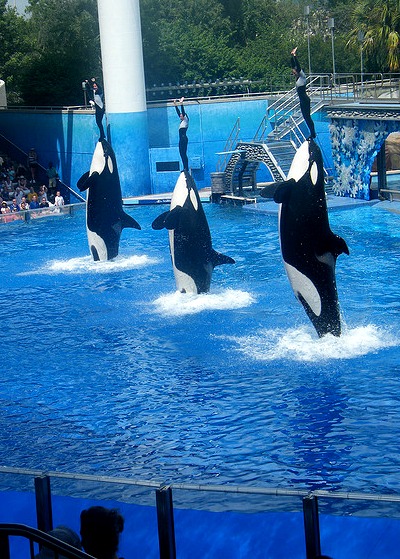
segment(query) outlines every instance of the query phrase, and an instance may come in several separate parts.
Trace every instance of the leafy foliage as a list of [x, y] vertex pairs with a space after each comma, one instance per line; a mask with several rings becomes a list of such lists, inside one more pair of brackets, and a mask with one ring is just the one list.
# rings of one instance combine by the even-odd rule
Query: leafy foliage
[[27, 21], [33, 55], [29, 63], [24, 69], [21, 87], [26, 105], [47, 105], [62, 104], [67, 105], [82, 104], [83, 96], [81, 88], [82, 81], [90, 76], [99, 74], [101, 67], [100, 60], [99, 33], [97, 15], [97, 6], [95, 0], [30, 0], [28, 11], [31, 17]]
[[[140, 0], [145, 74], [147, 88], [154, 85], [213, 81], [234, 77], [261, 82], [260, 89], [281, 89], [293, 84], [289, 66], [290, 50], [297, 45], [303, 67], [307, 69], [308, 38], [313, 72], [332, 72], [332, 54], [331, 33], [327, 26], [328, 18], [333, 17], [335, 21], [334, 38], [336, 72], [360, 72], [360, 45], [356, 35], [361, 28], [365, 34], [363, 49], [365, 67], [370, 71], [399, 71], [400, 17], [398, 0], [314, 0], [308, 19], [304, 15], [304, 4], [295, 0]], [[101, 59], [96, 0], [30, 0], [26, 17], [21, 16], [13, 9], [7, 6], [6, 0], [0, 0], [0, 76], [6, 81], [9, 101], [13, 103], [20, 102], [30, 105], [66, 105], [83, 104], [81, 81], [94, 75], [101, 77]]]

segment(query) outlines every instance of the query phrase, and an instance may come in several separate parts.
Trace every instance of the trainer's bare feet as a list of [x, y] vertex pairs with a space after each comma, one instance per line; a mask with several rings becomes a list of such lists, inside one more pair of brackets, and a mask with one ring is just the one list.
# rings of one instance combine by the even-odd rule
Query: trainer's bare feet
[[184, 99], [184, 97], [181, 97], [179, 101], [181, 103], [183, 103]]
[[297, 51], [297, 47], [296, 47], [291, 51], [291, 55], [296, 56]]

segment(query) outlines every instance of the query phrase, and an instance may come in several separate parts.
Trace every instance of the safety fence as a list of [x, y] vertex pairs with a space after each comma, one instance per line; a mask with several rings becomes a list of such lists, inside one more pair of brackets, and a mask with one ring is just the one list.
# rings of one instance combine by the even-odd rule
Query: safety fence
[[[256, 516], [261, 513], [284, 513], [293, 512], [297, 514], [297, 519], [303, 517], [303, 555], [308, 559], [313, 559], [321, 554], [320, 519], [322, 509], [324, 515], [349, 516], [365, 516], [396, 519], [400, 518], [400, 496], [394, 495], [317, 490], [288, 489], [260, 487], [174, 483], [167, 484], [156, 481], [144, 481], [128, 478], [30, 470], [0, 467], [0, 490], [4, 496], [8, 492], [22, 491], [35, 492], [37, 528], [43, 532], [47, 532], [53, 528], [53, 517], [52, 508], [53, 496], [60, 495], [84, 499], [92, 498], [100, 502], [115, 499], [119, 502], [145, 506], [154, 510], [157, 518], [159, 555], [161, 559], [176, 559], [175, 515], [177, 511], [189, 510], [206, 511], [216, 513], [232, 512]], [[10, 524], [8, 531], [5, 525], [0, 530], [0, 540], [5, 549], [9, 549], [8, 538], [23, 535], [15, 532], [20, 529]], [[0, 556], [9, 559], [7, 555]]]

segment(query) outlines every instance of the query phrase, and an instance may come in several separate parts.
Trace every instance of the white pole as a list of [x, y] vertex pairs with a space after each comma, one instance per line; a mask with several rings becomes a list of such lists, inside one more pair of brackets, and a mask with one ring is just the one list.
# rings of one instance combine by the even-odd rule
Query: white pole
[[146, 102], [140, 15], [139, 0], [98, 0], [98, 10], [105, 96], [107, 113], [137, 112], [146, 110]]
[[105, 103], [109, 137], [116, 155], [123, 194], [124, 197], [150, 193], [149, 141], [148, 134], [147, 113], [139, 0], [97, 0], [100, 33]]

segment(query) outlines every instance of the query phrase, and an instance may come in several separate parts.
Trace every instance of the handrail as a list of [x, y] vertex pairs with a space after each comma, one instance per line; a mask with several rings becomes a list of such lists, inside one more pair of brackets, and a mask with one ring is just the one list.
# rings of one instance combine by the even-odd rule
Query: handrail
[[[388, 89], [395, 88], [393, 92], [397, 94], [400, 88], [400, 73], [365, 73], [336, 73], [333, 85], [333, 77], [331, 73], [310, 74], [308, 77], [309, 83], [314, 77], [327, 84], [322, 88], [330, 95], [332, 89], [332, 98], [343, 96], [343, 92], [335, 91], [336, 86], [347, 89], [349, 98], [363, 98], [363, 90], [368, 91], [370, 95], [368, 98], [377, 98], [378, 90], [378, 85]], [[255, 92], [250, 91], [225, 94], [215, 93], [190, 97], [186, 97], [186, 102], [192, 102], [199, 103], [220, 100], [248, 99], [253, 98], [276, 97], [285, 93], [287, 88], [282, 87], [282, 83], [276, 83], [264, 90]], [[39, 111], [86, 111], [93, 114], [93, 108], [84, 105], [66, 106], [36, 106], [10, 105], [0, 110], [24, 111], [28, 110]], [[172, 98], [161, 97], [157, 99], [149, 99], [149, 93], [153, 92], [184, 89], [185, 85], [174, 86], [166, 85], [145, 89], [148, 95], [147, 106], [151, 106], [160, 103], [164, 105], [172, 102]], [[259, 84], [263, 82], [247, 80], [232, 80], [230, 84], [237, 85], [250, 83]], [[203, 87], [207, 85], [216, 90], [220, 87], [222, 82], [203, 83]], [[392, 98], [400, 102], [397, 95]], [[191, 87], [194, 92], [197, 88]]]
[[33, 542], [50, 549], [56, 553], [56, 557], [59, 557], [62, 551], [62, 556], [68, 559], [94, 559], [92, 556], [58, 539], [51, 535], [26, 525], [15, 523], [0, 523], [0, 552], [1, 559], [10, 559], [9, 540], [9, 536], [20, 536], [28, 539], [31, 547], [31, 556], [33, 559]]
[[[0, 132], [0, 138], [15, 149], [26, 157], [28, 157], [28, 154], [22, 149], [2, 134]], [[76, 192], [68, 185], [58, 178], [58, 181], [74, 196], [79, 200], [82, 202], [86, 202], [85, 198], [80, 194]], [[38, 162], [38, 166], [42, 171], [42, 172], [46, 173], [46, 168]]]
[[58, 472], [8, 467], [0, 466], [0, 474], [10, 474], [32, 476], [36, 477], [45, 475], [51, 478], [66, 479], [103, 483], [122, 484], [152, 488], [158, 488], [168, 485], [176, 490], [200, 491], [205, 492], [217, 492], [231, 494], [252, 494], [276, 496], [296, 496], [301, 497], [312, 496], [336, 499], [353, 500], [359, 500], [400, 503], [400, 495], [379, 494], [347, 491], [349, 492], [321, 490], [299, 489], [285, 489], [273, 487], [252, 487], [240, 485], [222, 485], [179, 483], [160, 481], [141, 480], [129, 478], [64, 472]]
[[[240, 117], [238, 117], [234, 125], [226, 142], [224, 147], [223, 152], [231, 151], [236, 144], [237, 143], [240, 131]], [[217, 172], [223, 171], [226, 167], [228, 156], [227, 152], [223, 154], [221, 154], [217, 162], [216, 168]]]
[[73, 204], [66, 204], [60, 207], [54, 207], [56, 206], [35, 209], [23, 210], [17, 212], [7, 213], [0, 213], [0, 224], [10, 223], [17, 221], [27, 222], [31, 219], [46, 217], [54, 217], [62, 215], [71, 215], [77, 206], [83, 206], [87, 202], [80, 202]]
[[[319, 499], [335, 499], [359, 501], [372, 501], [378, 503], [395, 503], [397, 511], [400, 495], [373, 494], [369, 493], [298, 489], [288, 489], [260, 487], [176, 483], [170, 484], [113, 477], [84, 474], [53, 472], [42, 473], [38, 470], [29, 470], [16, 468], [0, 467], [0, 473], [34, 475], [35, 480], [36, 507], [38, 519], [46, 519], [48, 525], [52, 525], [52, 512], [50, 482], [50, 477], [57, 478], [94, 481], [98, 483], [105, 482], [135, 486], [155, 488], [155, 507], [157, 511], [158, 532], [160, 559], [176, 559], [173, 500], [172, 491], [193, 491], [195, 495], [200, 492], [210, 492], [228, 495], [235, 495], [283, 497], [295, 497], [302, 501], [305, 540], [306, 544], [306, 559], [312, 559], [321, 554], [318, 503]], [[48, 534], [24, 525], [10, 524], [0, 524], [0, 559], [10, 559], [9, 537], [13, 535], [27, 537], [30, 542], [30, 559], [34, 559], [33, 542], [39, 543], [55, 551], [57, 559], [59, 550], [67, 559], [91, 559], [88, 555], [53, 538]], [[262, 500], [261, 507], [252, 508], [251, 512], [261, 512], [272, 509]], [[235, 499], [225, 499], [225, 504], [231, 512]], [[185, 498], [184, 508], [188, 508], [188, 502]], [[385, 507], [384, 516], [389, 516]], [[254, 504], [254, 500], [249, 498], [249, 502]], [[241, 502], [241, 509], [243, 513], [243, 502]], [[218, 510], [222, 511], [220, 502]]]

